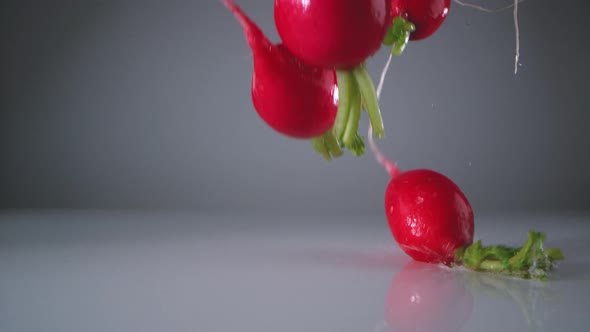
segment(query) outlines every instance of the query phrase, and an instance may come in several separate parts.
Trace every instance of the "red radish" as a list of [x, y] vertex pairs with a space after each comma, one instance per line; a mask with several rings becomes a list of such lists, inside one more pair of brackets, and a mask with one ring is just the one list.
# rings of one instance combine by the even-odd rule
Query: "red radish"
[[385, 193], [385, 212], [392, 235], [403, 251], [415, 260], [428, 263], [440, 263], [450, 266], [461, 265], [476, 271], [485, 271], [519, 277], [527, 279], [532, 278], [547, 279], [554, 266], [554, 261], [565, 259], [560, 249], [544, 247], [545, 234], [538, 232], [530, 231], [527, 240], [523, 246], [519, 248], [500, 245], [483, 247], [480, 241], [473, 243], [474, 217], [470, 203], [456, 184], [443, 174], [427, 169], [418, 169], [401, 172], [397, 167], [383, 156], [371, 138], [371, 130], [369, 130], [369, 139], [370, 145], [377, 159], [392, 176]]
[[361, 64], [370, 56], [379, 50], [387, 29], [391, 23], [391, 4], [389, 0], [274, 0], [274, 11], [275, 23], [279, 34], [285, 45], [291, 52], [304, 61], [313, 65], [325, 67], [335, 67], [339, 69], [351, 69]]
[[274, 0], [274, 18], [278, 33], [284, 44], [294, 55], [310, 65], [337, 69], [339, 92], [339, 108], [333, 131], [337, 139], [357, 156], [364, 153], [364, 143], [357, 132], [362, 105], [366, 108], [369, 118], [377, 137], [384, 137], [384, 129], [379, 106], [372, 80], [364, 65], [364, 61], [379, 50], [392, 21], [391, 16], [391, 0]]
[[415, 41], [427, 38], [437, 31], [447, 17], [450, 7], [451, 0], [392, 0], [392, 17], [401, 17], [410, 22], [415, 26], [415, 30], [410, 33], [409, 39]]
[[401, 332], [407, 331], [438, 332], [453, 332], [460, 331], [471, 315], [474, 303], [473, 295], [466, 289], [462, 274], [440, 268], [436, 266], [412, 261], [405, 266], [393, 278], [387, 292], [385, 306], [385, 319], [392, 331]]
[[474, 231], [474, 216], [470, 203], [458, 186], [447, 177], [435, 171], [424, 169], [418, 169], [400, 173], [392, 178], [387, 187], [385, 195], [385, 209], [390, 229], [399, 246], [411, 257], [418, 261], [433, 263], [443, 263], [449, 265], [454, 262], [455, 250], [472, 244]]
[[254, 107], [261, 118], [274, 130], [289, 137], [304, 139], [313, 138], [324, 134], [334, 125], [338, 103], [336, 75], [333, 69], [313, 67], [302, 62], [288, 51], [282, 44], [272, 44], [258, 26], [231, 0], [222, 0], [223, 4], [233, 13], [241, 25], [254, 58], [254, 67], [251, 85], [251, 94]]
[[[415, 260], [430, 263], [442, 263], [449, 266], [461, 265], [474, 271], [484, 271], [529, 279], [530, 278], [547, 279], [555, 266], [554, 262], [565, 258], [559, 248], [544, 248], [545, 234], [530, 230], [525, 244], [520, 248], [501, 245], [483, 247], [480, 241], [473, 243], [474, 223], [473, 211], [469, 202], [458, 186], [446, 176], [433, 170], [423, 169], [400, 171], [397, 165], [388, 160], [379, 149], [372, 138], [372, 128], [369, 124], [368, 136], [371, 149], [376, 159], [390, 175], [391, 179], [385, 193], [385, 213], [393, 236], [403, 251]], [[383, 70], [377, 90], [377, 97], [380, 94], [392, 55], [391, 54]]]
[[[372, 139], [372, 128], [369, 124], [368, 136], [371, 149], [376, 159], [385, 169], [389, 174], [391, 178], [385, 192], [385, 212], [392, 235], [402, 250], [415, 260], [430, 263], [442, 263], [448, 265], [455, 263], [455, 252], [472, 244], [474, 232], [474, 214], [469, 201], [457, 185], [445, 175], [428, 169], [417, 169], [402, 172], [396, 164], [387, 159]], [[391, 55], [383, 70], [376, 94], [381, 94]]]

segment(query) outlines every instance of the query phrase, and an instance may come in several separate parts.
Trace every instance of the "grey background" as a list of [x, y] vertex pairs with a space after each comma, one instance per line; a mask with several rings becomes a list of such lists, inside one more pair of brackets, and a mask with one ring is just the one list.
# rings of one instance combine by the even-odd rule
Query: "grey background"
[[[217, 1], [28, 1], [4, 0], [0, 6], [1, 41], [0, 84], [0, 208], [165, 208], [254, 213], [310, 214], [376, 214], [382, 212], [383, 194], [389, 178], [368, 153], [360, 159], [348, 155], [329, 164], [314, 153], [309, 142], [288, 139], [269, 130], [255, 114], [250, 98], [251, 57], [238, 23]], [[447, 174], [461, 186], [478, 213], [530, 210], [588, 210], [590, 206], [590, 141], [585, 134], [589, 119], [587, 23], [590, 4], [586, 1], [529, 0], [520, 5], [521, 65], [518, 75], [513, 74], [514, 32], [511, 10], [491, 15], [453, 5], [449, 17], [436, 35], [427, 40], [411, 44], [392, 65], [381, 104], [388, 138], [378, 143], [403, 168], [428, 167]], [[271, 0], [238, 0], [240, 4], [274, 41], [279, 41], [273, 25]], [[375, 79], [386, 59], [386, 48], [367, 63]], [[479, 1], [495, 8], [511, 1]]]

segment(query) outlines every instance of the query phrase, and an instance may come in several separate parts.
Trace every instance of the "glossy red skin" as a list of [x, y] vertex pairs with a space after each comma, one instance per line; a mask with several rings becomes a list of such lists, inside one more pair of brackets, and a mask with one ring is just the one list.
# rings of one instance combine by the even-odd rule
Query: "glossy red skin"
[[449, 265], [454, 261], [454, 253], [455, 249], [469, 245], [473, 242], [474, 224], [474, 215], [470, 203], [458, 186], [447, 177], [435, 171], [424, 169], [417, 169], [403, 172], [393, 178], [388, 185], [385, 194], [385, 210], [389, 226], [393, 236], [402, 250], [415, 260], [430, 263], [441, 263]]
[[461, 273], [445, 270], [437, 266], [413, 261], [402, 268], [392, 280], [386, 296], [385, 309], [385, 318], [392, 331], [400, 332], [409, 331], [434, 332], [455, 332], [460, 331], [473, 312], [474, 299], [472, 294], [465, 288]]
[[415, 25], [416, 30], [410, 34], [410, 39], [415, 41], [424, 39], [431, 36], [435, 32], [438, 30], [446, 18], [450, 9], [451, 0], [392, 0], [392, 17], [394, 18], [400, 16], [409, 21]]
[[274, 7], [275, 25], [284, 44], [292, 53], [305, 62], [315, 66], [326, 67], [334, 67], [340, 69], [353, 69], [379, 50], [388, 28], [392, 23], [391, 10], [391, 0], [275, 0]]
[[257, 25], [234, 3], [228, 0], [221, 1], [231, 10], [243, 27], [248, 43], [252, 51], [254, 60], [254, 67], [251, 85], [251, 96], [255, 110], [265, 123], [276, 131], [292, 138], [307, 139], [322, 135], [333, 126], [336, 116], [338, 101], [336, 75], [335, 70], [309, 66], [302, 62], [292, 54], [281, 44], [272, 44]]

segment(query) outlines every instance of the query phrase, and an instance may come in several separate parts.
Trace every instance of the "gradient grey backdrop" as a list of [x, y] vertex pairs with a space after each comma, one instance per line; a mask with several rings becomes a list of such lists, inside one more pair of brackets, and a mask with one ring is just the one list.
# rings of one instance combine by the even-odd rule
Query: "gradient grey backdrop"
[[[249, 95], [251, 57], [240, 28], [232, 16], [215, 0], [169, 1], [47, 1], [3, 0], [0, 9], [1, 38], [0, 153], [0, 208], [178, 208], [212, 212], [226, 210], [248, 213], [323, 214], [380, 214], [387, 176], [368, 153], [360, 160], [349, 155], [329, 164], [314, 153], [309, 142], [286, 139], [267, 128], [255, 114]], [[513, 75], [514, 31], [511, 11], [490, 15], [454, 5], [446, 22], [433, 38], [410, 45], [402, 57], [394, 59], [381, 104], [388, 137], [379, 143], [385, 152], [400, 162], [402, 168], [429, 167], [449, 175], [464, 189], [478, 213], [523, 210], [585, 210], [590, 208], [590, 140], [587, 134], [589, 119], [588, 15], [590, 3], [581, 0], [569, 1], [529, 0], [520, 5], [521, 63], [519, 74]], [[279, 40], [272, 24], [272, 0], [236, 0], [275, 41]], [[386, 57], [385, 49], [369, 61], [369, 69], [376, 79]], [[478, 1], [496, 8], [511, 1]]]

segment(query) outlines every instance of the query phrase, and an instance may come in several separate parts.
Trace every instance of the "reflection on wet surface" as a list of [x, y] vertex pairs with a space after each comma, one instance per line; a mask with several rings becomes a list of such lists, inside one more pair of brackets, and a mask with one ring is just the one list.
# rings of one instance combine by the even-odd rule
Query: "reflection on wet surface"
[[401, 331], [448, 332], [461, 330], [472, 313], [475, 299], [465, 286], [464, 273], [430, 264], [410, 262], [401, 269], [392, 280], [387, 293], [385, 305], [385, 319], [392, 331]]
[[[548, 245], [562, 248], [567, 258], [560, 265], [549, 282], [519, 280], [411, 261], [393, 242], [390, 232], [382, 219], [284, 219], [278, 227], [276, 219], [236, 218], [99, 213], [95, 214], [78, 212], [62, 215], [55, 213], [45, 216], [41, 213], [0, 216], [0, 331], [111, 331], [115, 332], [142, 331], [277, 331], [368, 332], [437, 331], [587, 331], [590, 319], [586, 309], [590, 306], [590, 259], [584, 254], [590, 251], [590, 219], [560, 219], [560, 224], [540, 223], [538, 218], [524, 219], [517, 223], [504, 224], [479, 218], [478, 234], [490, 242], [518, 243], [531, 226], [549, 233]], [[511, 228], [516, 235], [502, 231]]]
[[[498, 275], [479, 273], [458, 268], [452, 269], [443, 266], [414, 262], [410, 262], [395, 275], [388, 290], [385, 305], [385, 324], [393, 331], [431, 331], [446, 332], [463, 330], [472, 313], [479, 310], [478, 303], [494, 300], [504, 303], [520, 313], [527, 329], [531, 331], [544, 331], [544, 324], [552, 307], [560, 304], [563, 299], [555, 284], [533, 280], [521, 280]], [[497, 318], [492, 315], [488, 315], [491, 325]]]

